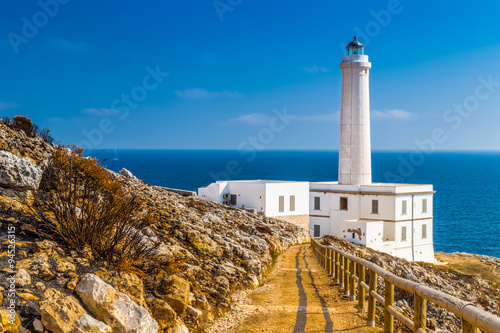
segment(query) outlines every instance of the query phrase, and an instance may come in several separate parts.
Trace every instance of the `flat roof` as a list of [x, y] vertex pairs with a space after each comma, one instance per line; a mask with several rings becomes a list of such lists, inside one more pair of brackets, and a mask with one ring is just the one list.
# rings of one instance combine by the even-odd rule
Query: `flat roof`
[[[422, 184], [402, 183], [377, 183], [373, 182], [370, 184], [363, 184], [358, 186], [370, 186], [375, 187], [388, 186], [392, 187], [399, 186], [405, 186], [403, 187], [412, 186], [428, 186], [433, 184]], [[341, 185], [336, 181], [326, 181], [322, 182], [310, 182], [310, 184], [327, 185]], [[348, 186], [350, 185], [345, 185]]]
[[273, 180], [263, 180], [259, 179], [257, 180], [241, 180], [221, 181], [217, 181], [217, 183], [226, 183], [224, 182], [231, 183], [310, 183], [307, 181], [293, 181]]

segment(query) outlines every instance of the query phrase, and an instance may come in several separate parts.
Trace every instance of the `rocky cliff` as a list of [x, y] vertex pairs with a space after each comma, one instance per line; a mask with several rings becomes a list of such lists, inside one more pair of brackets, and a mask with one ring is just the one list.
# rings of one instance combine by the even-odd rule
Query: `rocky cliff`
[[37, 137], [29, 136], [0, 122], [0, 240], [2, 247], [0, 258], [0, 327], [3, 331], [22, 332], [203, 332], [206, 323], [223, 314], [228, 307], [234, 291], [259, 285], [276, 256], [293, 244], [307, 241], [308, 236], [306, 231], [289, 223], [264, 217], [193, 197], [186, 197], [144, 183], [125, 170], [119, 174], [108, 172], [126, 188], [145, 202], [145, 209], [155, 217], [154, 223], [142, 232], [143, 242], [157, 244], [154, 255], [163, 264], [145, 269], [115, 269], [106, 263], [99, 262], [88, 252], [77, 251], [40, 226], [30, 208], [34, 192], [38, 190], [46, 162], [57, 147]]

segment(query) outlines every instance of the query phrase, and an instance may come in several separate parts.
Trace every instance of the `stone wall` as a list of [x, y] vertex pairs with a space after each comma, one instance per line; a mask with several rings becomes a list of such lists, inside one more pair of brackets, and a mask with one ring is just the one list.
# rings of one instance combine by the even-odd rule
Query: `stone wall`
[[309, 215], [305, 214], [307, 215], [299, 215], [281, 216], [277, 216], [271, 218], [282, 220], [293, 224], [301, 227], [308, 231], [309, 229]]

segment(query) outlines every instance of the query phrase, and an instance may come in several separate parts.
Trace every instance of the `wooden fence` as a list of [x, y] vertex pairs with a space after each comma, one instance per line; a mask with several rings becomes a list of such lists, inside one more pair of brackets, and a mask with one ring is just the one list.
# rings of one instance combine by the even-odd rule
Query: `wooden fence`
[[[487, 333], [500, 333], [500, 318], [476, 307], [473, 304], [431, 288], [422, 283], [417, 283], [397, 276], [366, 260], [344, 252], [336, 248], [320, 244], [316, 239], [312, 239], [311, 244], [314, 253], [319, 262], [343, 289], [345, 294], [350, 296], [351, 301], [355, 301], [357, 292], [358, 308], [360, 312], [368, 311], [368, 326], [375, 326], [375, 308], [378, 301], [384, 308], [384, 332], [389, 333], [394, 332], [394, 318], [414, 332], [422, 333], [426, 332], [427, 301], [456, 314], [460, 318], [462, 325], [462, 331], [467, 333], [472, 332], [476, 333], [480, 330]], [[402, 289], [414, 295], [414, 316], [413, 320], [394, 308], [394, 287]], [[385, 281], [385, 295], [383, 296], [377, 293], [377, 279], [378, 275]], [[369, 285], [366, 284], [366, 273], [369, 273]], [[366, 294], [368, 298], [368, 304], [366, 304]]]

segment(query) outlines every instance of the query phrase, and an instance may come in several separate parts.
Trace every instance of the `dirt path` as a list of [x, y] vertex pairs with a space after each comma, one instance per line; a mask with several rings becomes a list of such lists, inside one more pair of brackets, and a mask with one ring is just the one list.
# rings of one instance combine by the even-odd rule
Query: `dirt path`
[[370, 328], [366, 326], [365, 314], [358, 314], [355, 302], [347, 301], [333, 281], [321, 267], [313, 255], [309, 245], [293, 246], [282, 258], [279, 266], [265, 288], [260, 288], [255, 292], [249, 295], [250, 304], [240, 306], [245, 314], [245, 319], [230, 331], [235, 333], [252, 332], [267, 332], [280, 333], [291, 332], [295, 333], [304, 332], [379, 332], [383, 330], [376, 328]]

